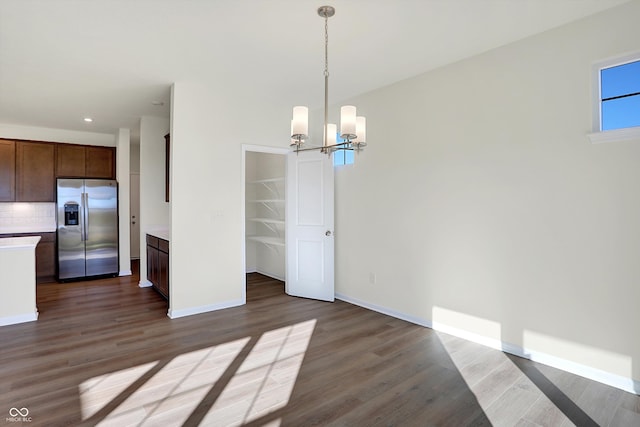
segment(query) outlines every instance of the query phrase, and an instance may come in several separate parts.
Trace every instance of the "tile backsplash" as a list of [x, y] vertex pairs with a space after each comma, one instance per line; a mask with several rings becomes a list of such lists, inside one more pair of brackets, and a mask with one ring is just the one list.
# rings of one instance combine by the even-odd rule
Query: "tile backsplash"
[[56, 230], [55, 203], [0, 203], [0, 234], [5, 233], [53, 232]]

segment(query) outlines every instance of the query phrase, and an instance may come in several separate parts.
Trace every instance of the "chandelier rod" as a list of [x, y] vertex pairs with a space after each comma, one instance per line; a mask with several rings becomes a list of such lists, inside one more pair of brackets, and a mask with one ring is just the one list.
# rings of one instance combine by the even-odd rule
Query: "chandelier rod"
[[335, 14], [335, 9], [330, 6], [323, 6], [318, 9], [318, 14], [322, 17], [324, 17], [325, 23], [324, 32], [325, 30], [324, 47], [325, 58], [324, 79], [324, 117], [323, 140], [323, 145], [322, 152], [326, 152], [329, 150], [328, 145], [328, 90], [329, 81], [328, 58], [328, 18]]

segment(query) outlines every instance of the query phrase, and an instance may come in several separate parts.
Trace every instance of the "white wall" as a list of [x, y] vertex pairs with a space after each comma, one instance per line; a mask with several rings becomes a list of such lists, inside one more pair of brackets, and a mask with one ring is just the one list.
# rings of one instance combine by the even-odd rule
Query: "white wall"
[[291, 112], [272, 107], [267, 99], [252, 99], [251, 88], [232, 88], [200, 84], [195, 82], [176, 82], [173, 88], [172, 106], [171, 183], [172, 192], [171, 215], [170, 316], [175, 317], [244, 303], [243, 292], [245, 286], [243, 217], [244, 197], [242, 161], [242, 143], [287, 147], [290, 140], [281, 132], [288, 132]]
[[165, 136], [169, 131], [169, 119], [156, 117], [145, 116], [140, 119], [140, 216], [139, 220], [141, 233], [140, 240], [140, 284], [146, 284], [146, 234], [147, 230], [170, 228], [170, 204], [165, 201]]
[[140, 145], [138, 144], [133, 144], [133, 142], [130, 146], [130, 172], [133, 173], [139, 173], [140, 171]]
[[49, 128], [33, 126], [28, 126], [9, 124], [0, 124], [0, 134], [2, 138], [11, 139], [17, 139], [79, 144], [86, 145], [109, 146], [116, 146], [116, 135], [91, 132], [86, 132], [62, 129]]
[[336, 179], [336, 291], [344, 297], [428, 324], [438, 324], [466, 334], [511, 345], [628, 379], [640, 380], [640, 341], [638, 337], [640, 290], [640, 193], [636, 187], [640, 179], [640, 140], [593, 146], [585, 136], [591, 129], [591, 65], [604, 58], [640, 50], [640, 2], [635, 2], [376, 91], [351, 100], [367, 118], [369, 146], [353, 168], [339, 168]]
[[119, 239], [119, 273], [121, 276], [126, 275], [131, 275], [130, 230], [129, 222], [130, 220], [130, 129], [119, 129], [116, 138], [116, 142], [117, 146], [116, 153], [117, 158], [116, 163], [117, 168], [116, 172], [116, 176], [118, 183]]

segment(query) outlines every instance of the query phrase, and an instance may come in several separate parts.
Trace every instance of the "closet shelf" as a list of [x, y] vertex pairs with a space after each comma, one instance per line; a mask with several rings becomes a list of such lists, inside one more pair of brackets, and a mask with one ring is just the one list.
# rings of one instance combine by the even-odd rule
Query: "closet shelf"
[[273, 237], [263, 236], [247, 236], [247, 240], [252, 241], [258, 242], [264, 244], [268, 246], [285, 246], [285, 243], [284, 238]]
[[279, 177], [277, 178], [262, 179], [260, 180], [250, 181], [247, 183], [252, 184], [262, 184], [273, 183], [284, 182], [284, 177]]
[[285, 220], [267, 218], [247, 218], [248, 221], [258, 222], [266, 224], [270, 224], [285, 225]]
[[284, 203], [285, 200], [283, 199], [257, 199], [255, 200], [247, 200], [247, 202], [256, 203]]

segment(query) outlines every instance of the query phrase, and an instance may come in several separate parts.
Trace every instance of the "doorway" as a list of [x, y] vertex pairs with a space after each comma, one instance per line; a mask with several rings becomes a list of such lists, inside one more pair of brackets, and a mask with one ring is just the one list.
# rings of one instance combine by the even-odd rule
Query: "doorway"
[[132, 260], [139, 260], [140, 256], [140, 223], [139, 219], [140, 205], [140, 173], [130, 173], [130, 216], [131, 214], [130, 223], [130, 256]]
[[[242, 231], [243, 253], [243, 265], [245, 273], [255, 272], [283, 281], [285, 285], [285, 292], [290, 295], [333, 302], [335, 294], [334, 271], [334, 177], [331, 157], [319, 151], [308, 151], [292, 154], [289, 149], [243, 145], [242, 158], [242, 182], [245, 192], [242, 208], [243, 227]], [[246, 302], [247, 281], [245, 275], [245, 285], [243, 289], [243, 301]]]
[[286, 152], [273, 152], [260, 146], [261, 151], [247, 150], [244, 155], [245, 201], [245, 273], [258, 273], [281, 281], [285, 280], [286, 255], [285, 246], [285, 205]]

